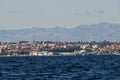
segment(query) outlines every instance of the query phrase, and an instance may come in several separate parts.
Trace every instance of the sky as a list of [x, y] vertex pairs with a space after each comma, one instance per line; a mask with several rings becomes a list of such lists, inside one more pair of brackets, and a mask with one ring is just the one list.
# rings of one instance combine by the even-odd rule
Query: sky
[[18, 29], [36, 27], [43, 27], [47, 28], [56, 27], [65, 27], [70, 28], [75, 27], [82, 24], [94, 24], [102, 22], [119, 23], [120, 23], [120, 0], [0, 0], [0, 30], [3, 29]]

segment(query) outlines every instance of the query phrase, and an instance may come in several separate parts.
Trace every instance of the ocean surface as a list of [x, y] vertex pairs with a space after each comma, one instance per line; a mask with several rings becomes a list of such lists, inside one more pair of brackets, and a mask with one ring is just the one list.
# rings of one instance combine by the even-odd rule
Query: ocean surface
[[0, 80], [120, 80], [120, 56], [110, 55], [98, 55], [100, 56], [94, 55], [89, 55], [85, 56], [47, 56], [49, 57], [41, 56], [27, 56], [21, 57], [23, 56], [17, 57], [0, 57]]

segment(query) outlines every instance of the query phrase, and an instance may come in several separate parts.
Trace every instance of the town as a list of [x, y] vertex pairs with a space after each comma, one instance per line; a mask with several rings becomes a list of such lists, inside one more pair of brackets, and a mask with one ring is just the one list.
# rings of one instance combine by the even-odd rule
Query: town
[[104, 55], [109, 54], [116, 55], [120, 55], [120, 42], [114, 42], [106, 41], [107, 40], [99, 42], [92, 41], [88, 42], [90, 41], [84, 41], [72, 42], [52, 41], [27, 41], [11, 42], [0, 42], [0, 56], [66, 56], [75, 55], [73, 56], [80, 55], [87, 55], [91, 54], [98, 55]]

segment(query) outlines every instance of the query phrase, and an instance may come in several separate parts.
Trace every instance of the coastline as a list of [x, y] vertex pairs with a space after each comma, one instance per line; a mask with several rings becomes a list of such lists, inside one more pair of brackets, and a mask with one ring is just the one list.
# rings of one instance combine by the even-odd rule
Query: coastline
[[91, 54], [83, 55], [80, 54], [76, 55], [4, 55], [0, 56], [1, 57], [48, 57], [61, 56], [59, 57], [66, 56], [68, 57], [73, 56], [77, 56], [75, 57], [80, 56], [92, 56], [90, 55], [97, 56], [103, 56], [107, 55], [120, 56], [120, 54]]

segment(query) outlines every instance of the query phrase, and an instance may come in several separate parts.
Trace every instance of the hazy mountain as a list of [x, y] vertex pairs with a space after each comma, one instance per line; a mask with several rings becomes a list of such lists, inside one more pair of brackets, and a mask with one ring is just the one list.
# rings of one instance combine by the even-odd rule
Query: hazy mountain
[[104, 23], [95, 24], [89, 25], [81, 25], [74, 28], [69, 29], [67, 28], [62, 28], [58, 27], [52, 28], [32, 28], [17, 30], [0, 30], [0, 41], [15, 41], [28, 40], [26, 41], [30, 40], [47, 41], [94, 41], [92, 40], [99, 41], [107, 40], [112, 41], [120, 41], [120, 24], [113, 24], [104, 22]]

